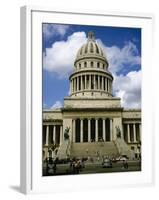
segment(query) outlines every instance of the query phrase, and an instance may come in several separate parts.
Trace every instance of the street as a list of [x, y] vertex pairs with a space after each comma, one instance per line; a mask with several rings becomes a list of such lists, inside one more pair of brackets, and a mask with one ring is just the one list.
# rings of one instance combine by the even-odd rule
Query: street
[[[98, 162], [94, 163], [85, 163], [85, 167], [80, 170], [79, 173], [80, 174], [87, 174], [100, 173], [104, 173], [121, 172], [128, 172], [137, 171], [141, 171], [141, 165], [139, 161], [128, 161], [128, 169], [126, 169], [123, 167], [123, 163], [122, 161], [118, 161], [118, 162], [112, 164], [112, 168], [103, 168], [101, 163]], [[67, 164], [57, 164], [57, 167], [56, 172], [53, 172], [53, 170], [49, 170], [49, 173], [48, 173], [46, 168], [43, 168], [43, 176], [52, 176], [63, 175], [67, 175], [74, 174], [72, 170], [70, 169], [70, 165], [69, 163]]]

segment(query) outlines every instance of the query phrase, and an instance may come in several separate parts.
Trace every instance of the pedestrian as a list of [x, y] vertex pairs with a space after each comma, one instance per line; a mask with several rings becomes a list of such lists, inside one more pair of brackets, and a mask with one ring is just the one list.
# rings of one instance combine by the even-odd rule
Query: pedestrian
[[123, 167], [124, 169], [128, 169], [128, 164], [126, 160], [123, 160]]
[[56, 174], [57, 166], [56, 167], [57, 164], [55, 159], [53, 167], [53, 173]]

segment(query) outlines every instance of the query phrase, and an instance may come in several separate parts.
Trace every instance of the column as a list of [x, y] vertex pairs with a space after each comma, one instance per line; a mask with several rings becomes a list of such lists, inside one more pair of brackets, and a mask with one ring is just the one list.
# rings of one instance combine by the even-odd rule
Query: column
[[109, 91], [111, 94], [111, 80], [109, 80]]
[[63, 140], [63, 126], [61, 124], [60, 129], [60, 146], [62, 144]]
[[142, 140], [142, 133], [141, 124], [139, 124], [139, 136], [141, 142]]
[[91, 90], [91, 75], [89, 75], [89, 90]]
[[80, 142], [83, 142], [83, 119], [81, 119], [80, 122], [81, 127], [80, 128]]
[[72, 131], [73, 129], [72, 134], [72, 141], [75, 142], [75, 119], [73, 119], [72, 122]]
[[95, 124], [96, 122], [95, 127], [95, 141], [98, 142], [98, 119], [95, 119]]
[[107, 92], [109, 92], [109, 88], [108, 77], [107, 80]]
[[112, 130], [113, 132], [112, 126], [113, 122], [112, 121], [114, 120], [110, 119], [110, 141], [112, 141], [112, 134], [113, 136]]
[[102, 90], [104, 90], [104, 77], [102, 75]]
[[56, 143], [56, 125], [54, 125], [53, 128], [53, 139], [55, 145]]
[[72, 94], [74, 91], [74, 79], [72, 79]]
[[105, 89], [107, 92], [107, 78], [105, 78]]
[[112, 93], [112, 81], [110, 79], [110, 93]]
[[88, 142], [92, 141], [91, 140], [91, 132], [90, 119], [88, 119]]
[[93, 75], [94, 79], [94, 89], [96, 89], [96, 78], [95, 74]]
[[77, 77], [77, 91], [79, 91], [79, 77]]
[[72, 78], [72, 94], [74, 91], [74, 80]]
[[128, 143], [130, 143], [130, 127], [128, 123], [127, 126], [127, 132], [128, 136], [127, 134], [128, 138]]
[[108, 94], [109, 92], [109, 79], [107, 79], [107, 84]]
[[100, 90], [100, 76], [98, 74], [98, 90]]
[[49, 125], [47, 125], [46, 128], [46, 145], [48, 145], [49, 139]]
[[77, 91], [76, 86], [77, 85], [76, 82], [77, 81], [75, 76], [74, 81], [74, 92], [76, 92]]
[[87, 75], [83, 76], [85, 77], [85, 87], [83, 88], [87, 89]]
[[106, 141], [106, 137], [104, 136], [106, 136], [105, 127], [105, 119], [103, 119], [103, 137], [104, 143]]
[[134, 140], [135, 144], [137, 142], [136, 137], [136, 126], [137, 125], [133, 124], [133, 128]]
[[81, 76], [81, 92], [83, 89], [83, 76]]
[[71, 93], [73, 93], [73, 78], [71, 81]]

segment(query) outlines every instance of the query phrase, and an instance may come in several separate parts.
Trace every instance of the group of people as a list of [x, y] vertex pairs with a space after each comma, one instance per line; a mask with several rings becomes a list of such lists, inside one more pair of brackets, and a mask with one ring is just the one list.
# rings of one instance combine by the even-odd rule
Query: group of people
[[50, 156], [50, 158], [45, 160], [44, 163], [44, 167], [43, 168], [45, 169], [45, 173], [44, 171], [45, 175], [52, 174], [56, 174], [57, 166], [57, 159], [53, 160]]
[[85, 162], [84, 158], [80, 159], [74, 158], [71, 160], [70, 161], [70, 171], [74, 174], [79, 174], [81, 170], [82, 172], [83, 168], [85, 168], [85, 166], [84, 162]]

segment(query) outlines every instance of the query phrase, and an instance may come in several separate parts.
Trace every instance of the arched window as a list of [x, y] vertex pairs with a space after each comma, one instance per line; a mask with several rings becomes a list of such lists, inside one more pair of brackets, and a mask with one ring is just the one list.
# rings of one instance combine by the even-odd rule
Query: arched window
[[81, 64], [79, 64], [79, 69], [81, 69]]
[[98, 69], [100, 67], [100, 63], [98, 61], [97, 66]]
[[91, 67], [93, 67], [93, 62], [91, 62]]
[[87, 67], [87, 62], [84, 62], [84, 67]]

